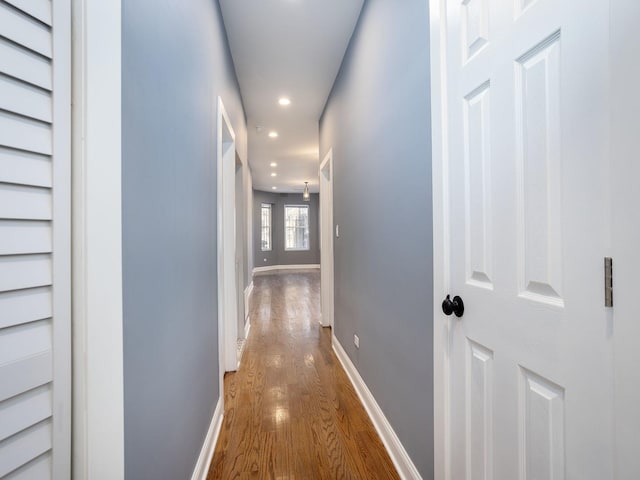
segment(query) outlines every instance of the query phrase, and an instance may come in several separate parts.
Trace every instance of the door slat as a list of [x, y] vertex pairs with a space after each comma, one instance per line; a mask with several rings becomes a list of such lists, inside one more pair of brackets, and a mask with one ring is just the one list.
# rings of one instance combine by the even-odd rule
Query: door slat
[[52, 427], [52, 420], [46, 420], [0, 443], [0, 477], [1, 477], [17, 469], [32, 459], [41, 455], [51, 449]]
[[17, 11], [13, 8], [3, 3], [0, 3], [0, 30], [3, 36], [16, 43], [32, 50], [48, 58], [52, 58], [52, 41], [50, 28], [24, 14]]
[[[52, 351], [37, 354], [31, 357], [0, 366], [0, 402], [7, 399], [50, 382], [52, 379]], [[0, 443], [0, 451], [2, 451], [2, 446]]]
[[33, 390], [29, 391], [0, 403], [0, 442], [17, 433], [48, 418], [52, 415], [52, 397], [51, 384], [47, 384]]
[[14, 77], [34, 85], [41, 87], [50, 91], [52, 88], [52, 68], [51, 61], [28, 50], [20, 47], [9, 42], [6, 39], [0, 38], [0, 71], [7, 75]]
[[37, 288], [0, 293], [0, 328], [4, 328], [25, 323], [52, 317], [52, 287], [43, 287]]

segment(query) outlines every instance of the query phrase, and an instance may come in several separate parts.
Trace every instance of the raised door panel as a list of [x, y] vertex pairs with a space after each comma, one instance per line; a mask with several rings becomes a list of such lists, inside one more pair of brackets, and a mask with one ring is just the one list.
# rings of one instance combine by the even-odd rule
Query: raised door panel
[[467, 455], [466, 462], [467, 480], [493, 480], [493, 427], [493, 352], [487, 348], [468, 339], [467, 350], [466, 381], [466, 449]]
[[561, 306], [565, 305], [562, 295], [562, 176], [560, 110], [560, 33], [558, 32], [535, 47], [516, 61], [516, 119], [518, 138], [518, 202], [519, 242], [519, 291], [521, 296], [534, 300]]
[[464, 97], [464, 145], [466, 202], [465, 219], [466, 269], [467, 283], [486, 288], [493, 289], [492, 278], [493, 248], [492, 238], [491, 165], [490, 124], [490, 85], [488, 81]]
[[520, 409], [520, 454], [521, 480], [535, 480], [540, 479], [559, 480], [565, 479], [565, 469], [564, 465], [565, 451], [564, 422], [564, 388], [528, 370], [521, 368], [520, 391], [521, 404]]
[[461, 30], [462, 34], [463, 60], [468, 60], [481, 50], [489, 42], [489, 4], [488, 0], [464, 0], [462, 3], [462, 13], [463, 25]]

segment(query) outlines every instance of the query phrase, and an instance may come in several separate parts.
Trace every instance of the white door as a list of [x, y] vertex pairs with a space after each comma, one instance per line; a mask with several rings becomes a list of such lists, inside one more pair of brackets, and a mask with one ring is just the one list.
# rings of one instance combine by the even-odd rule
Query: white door
[[640, 40], [637, 35], [638, 21], [640, 17], [640, 3], [636, 0], [611, 0], [611, 101], [611, 162], [612, 166], [611, 185], [612, 198], [611, 207], [612, 226], [613, 292], [613, 318], [615, 390], [615, 471], [617, 480], [640, 479], [640, 443], [638, 439], [640, 430], [640, 323], [638, 315], [637, 301], [640, 284], [638, 277], [640, 265], [640, 191], [638, 184], [640, 176], [638, 115], [640, 111], [640, 55]]
[[15, 479], [66, 479], [70, 477], [70, 159], [70, 15], [68, 0], [8, 0], [0, 3], [0, 477]]
[[603, 259], [608, 238], [606, 185], [608, 144], [608, 1], [558, 0], [458, 0], [446, 2], [447, 124], [449, 184], [450, 266], [449, 293], [463, 298], [465, 309], [462, 318], [451, 316], [450, 371], [450, 469], [452, 479], [541, 480], [601, 480], [612, 479], [612, 369], [610, 325], [603, 299]]
[[320, 234], [321, 260], [321, 299], [322, 325], [326, 327], [333, 327], [334, 305], [334, 276], [333, 237], [333, 168], [332, 151], [328, 152], [320, 167]]

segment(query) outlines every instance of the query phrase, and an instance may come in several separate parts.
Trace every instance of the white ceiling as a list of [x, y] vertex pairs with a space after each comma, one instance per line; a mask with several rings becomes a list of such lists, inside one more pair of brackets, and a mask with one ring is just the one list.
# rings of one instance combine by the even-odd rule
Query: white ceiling
[[[317, 191], [319, 158], [318, 145], [318, 121], [338, 71], [362, 7], [364, 0], [219, 0], [248, 120], [249, 162], [252, 170], [254, 189], [271, 190], [275, 185], [278, 192], [294, 192], [301, 191], [308, 180], [312, 191]], [[291, 99], [291, 106], [283, 107], [278, 104], [278, 99], [284, 96]], [[272, 130], [278, 133], [278, 138], [272, 140], [267, 134]], [[277, 168], [270, 167], [270, 162], [277, 162]], [[263, 131], [257, 131], [259, 126], [265, 127]], [[271, 177], [271, 173], [277, 173], [277, 177]]]

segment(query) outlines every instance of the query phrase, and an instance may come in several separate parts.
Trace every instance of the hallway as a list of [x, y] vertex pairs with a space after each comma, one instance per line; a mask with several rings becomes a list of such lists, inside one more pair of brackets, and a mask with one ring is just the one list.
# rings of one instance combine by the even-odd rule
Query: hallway
[[280, 479], [389, 479], [398, 478], [390, 459], [350, 382], [331, 348], [330, 329], [322, 328], [319, 323], [320, 274], [316, 270], [255, 276], [250, 316], [252, 325], [239, 371], [225, 375], [225, 418], [207, 479], [259, 478]]

